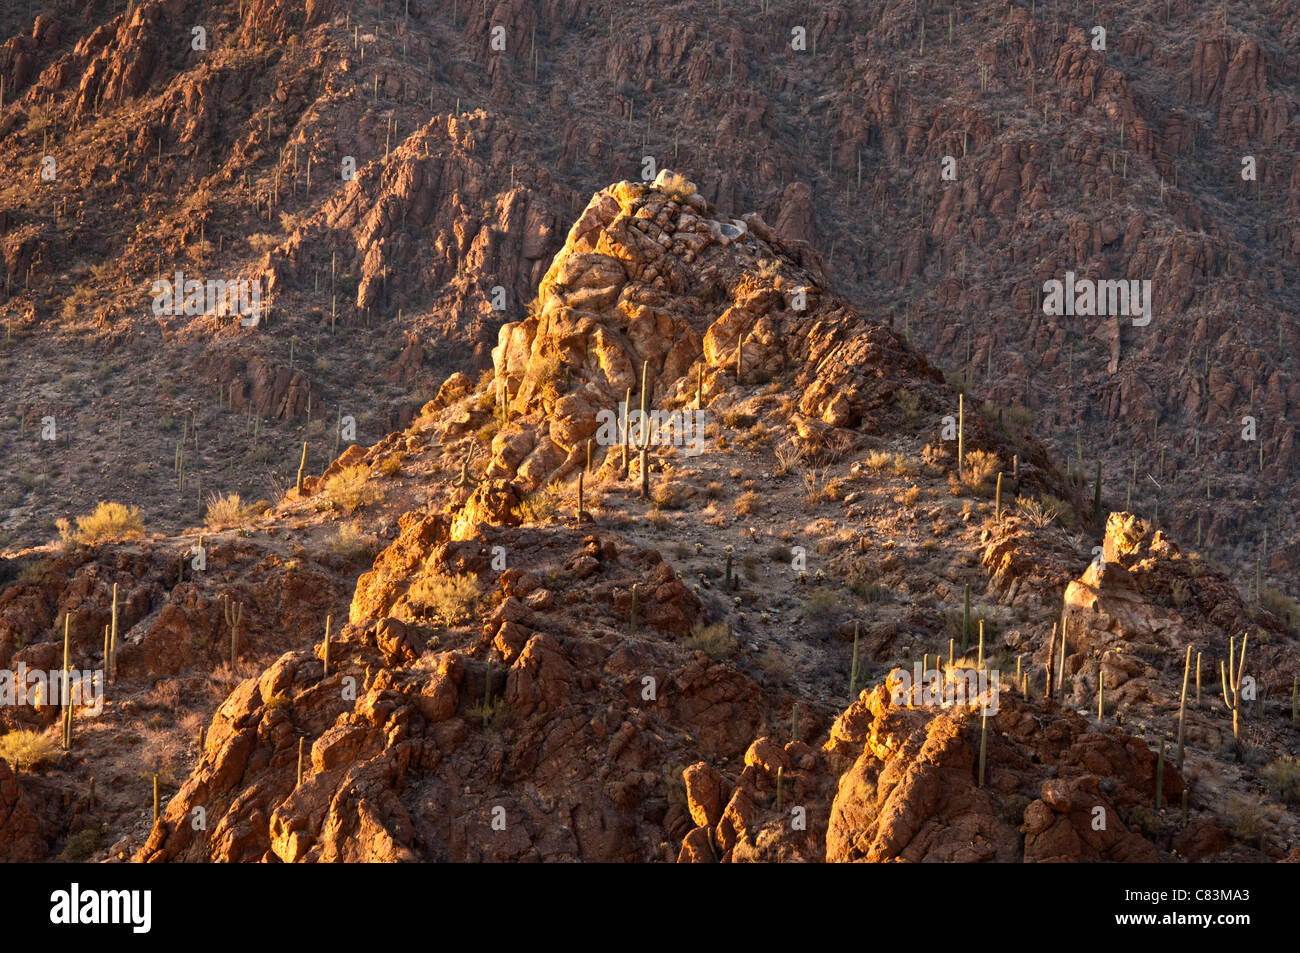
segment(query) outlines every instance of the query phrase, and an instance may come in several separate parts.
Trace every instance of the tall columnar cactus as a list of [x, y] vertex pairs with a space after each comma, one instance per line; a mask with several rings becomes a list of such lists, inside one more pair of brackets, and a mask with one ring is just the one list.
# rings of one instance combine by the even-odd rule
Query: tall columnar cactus
[[1195, 706], [1199, 709], [1201, 702], [1201, 686], [1202, 664], [1202, 654], [1199, 650], [1196, 655], [1195, 690]]
[[623, 403], [621, 432], [623, 436], [622, 442], [621, 471], [620, 479], [626, 479], [629, 471], [629, 457], [631, 438], [628, 426], [628, 410], [630, 406], [631, 390], [630, 385], [626, 390], [625, 399]]
[[731, 592], [733, 588], [733, 546], [727, 545], [724, 550], [725, 554], [724, 585], [725, 591]]
[[65, 613], [65, 627], [63, 651], [63, 663], [61, 675], [61, 702], [63, 706], [63, 746], [66, 750], [71, 748], [72, 728], [72, 700], [69, 682], [70, 662], [70, 619], [71, 613]]
[[1184, 748], [1186, 707], [1192, 655], [1192, 648], [1189, 644], [1186, 654], [1184, 675], [1180, 700], [1178, 727], [1178, 738], [1177, 765], [1181, 772], [1184, 764]]
[[1067, 620], [1063, 610], [1061, 622], [1061, 637], [1059, 663], [1057, 678], [1057, 685], [1058, 693], [1062, 700], [1064, 699], [1065, 663], [1066, 658], [1067, 636]]
[[1104, 669], [1099, 668], [1098, 673], [1098, 718], [1099, 722], [1104, 721]]
[[243, 615], [243, 603], [236, 603], [228, 596], [224, 603], [224, 612], [225, 620], [231, 630], [231, 645], [230, 658], [232, 674], [236, 666], [238, 655], [238, 627]]
[[984, 666], [984, 619], [978, 620], [978, 642], [977, 669], [982, 671]]
[[958, 475], [960, 479], [963, 476], [964, 470], [964, 394], [959, 393], [958, 437]]
[[584, 500], [584, 480], [585, 476], [584, 472], [580, 471], [578, 476], [577, 499], [575, 517], [575, 528], [580, 528], [581, 524]]
[[981, 731], [978, 768], [978, 786], [982, 788], [985, 782], [986, 768], [987, 730], [988, 713], [983, 713], [981, 717]]
[[1045, 698], [1050, 699], [1053, 695], [1053, 664], [1055, 649], [1055, 643], [1057, 627], [1056, 623], [1053, 623], [1052, 631], [1050, 636], [1045, 666], [1046, 672], [1046, 691]]
[[1220, 664], [1222, 688], [1225, 705], [1231, 710], [1234, 741], [1240, 754], [1242, 744], [1240, 730], [1241, 700], [1241, 685], [1248, 634], [1243, 633], [1239, 660], [1234, 660], [1235, 642], [1231, 637], [1227, 662], [1228, 668], [1226, 672], [1222, 660]]
[[777, 777], [776, 808], [777, 812], [781, 813], [783, 802], [783, 766], [778, 766]]
[[696, 410], [703, 410], [703, 392], [704, 370], [704, 362], [701, 358], [697, 371], [697, 381]]
[[303, 493], [304, 474], [307, 456], [308, 442], [303, 441], [300, 463], [297, 474], [296, 487], [296, 492], [300, 498]]
[[118, 616], [118, 584], [114, 582], [112, 595], [110, 643], [109, 657], [106, 663], [110, 681], [115, 681], [116, 671], [117, 626]]
[[995, 494], [995, 520], [1000, 519], [1002, 492], [1002, 486], [1003, 474], [1000, 470], [997, 475]]
[[639, 455], [640, 480], [641, 484], [640, 494], [643, 499], [648, 498], [649, 494], [648, 484], [649, 480], [648, 451], [650, 440], [650, 433], [648, 411], [648, 359], [643, 364], [641, 395], [640, 446]]
[[303, 776], [304, 750], [304, 743], [305, 739], [300, 737], [298, 745], [297, 770], [296, 781], [295, 787], [301, 787]]
[[330, 633], [332, 616], [327, 615], [325, 626], [325, 631], [323, 649], [323, 677], [328, 677], [330, 657]]

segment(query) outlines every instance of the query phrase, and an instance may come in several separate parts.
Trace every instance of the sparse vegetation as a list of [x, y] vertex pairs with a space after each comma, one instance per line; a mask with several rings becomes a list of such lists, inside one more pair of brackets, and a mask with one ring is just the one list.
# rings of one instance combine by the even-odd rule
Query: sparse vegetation
[[440, 624], [450, 626], [467, 620], [477, 605], [480, 594], [476, 578], [471, 574], [456, 575], [435, 572], [421, 576], [408, 590], [408, 600], [413, 608], [430, 616]]
[[350, 515], [363, 506], [376, 502], [382, 497], [382, 491], [369, 482], [369, 468], [363, 464], [355, 464], [343, 468], [326, 481], [323, 488], [324, 495], [334, 508], [344, 515]]
[[1263, 770], [1263, 777], [1271, 795], [1283, 803], [1292, 806], [1300, 805], [1300, 759], [1289, 756], [1285, 756], [1270, 764]]
[[560, 500], [560, 492], [555, 486], [547, 485], [530, 494], [518, 504], [516, 511], [518, 516], [526, 523], [540, 523], [549, 520], [556, 514]]
[[205, 526], [212, 531], [241, 524], [253, 515], [253, 508], [243, 503], [240, 494], [211, 494], [205, 514]]
[[91, 515], [76, 518], [76, 529], [65, 519], [58, 520], [56, 524], [61, 537], [68, 544], [92, 545], [100, 542], [131, 539], [143, 535], [144, 523], [138, 508], [115, 502], [100, 502]]
[[691, 635], [684, 640], [684, 644], [691, 649], [704, 652], [709, 658], [717, 660], [732, 654], [738, 646], [726, 622], [719, 622], [711, 625], [697, 623], [692, 630]]
[[1035, 528], [1043, 528], [1054, 523], [1064, 526], [1073, 525], [1073, 514], [1066, 502], [1048, 494], [1038, 499], [1018, 495], [1016, 502], [1018, 513]]
[[43, 732], [23, 729], [19, 729], [0, 736], [0, 758], [15, 766], [16, 770], [30, 770], [53, 760], [58, 751], [56, 742]]

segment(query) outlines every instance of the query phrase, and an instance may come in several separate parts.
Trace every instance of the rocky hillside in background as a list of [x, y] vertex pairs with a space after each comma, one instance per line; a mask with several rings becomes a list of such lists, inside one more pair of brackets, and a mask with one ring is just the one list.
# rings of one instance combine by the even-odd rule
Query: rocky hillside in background
[[[1296, 623], [1245, 600], [1224, 575], [1141, 518], [1081, 494], [1024, 425], [989, 412], [962, 414], [961, 441], [937, 439], [930, 421], [959, 406], [959, 391], [904, 338], [834, 292], [815, 251], [752, 213], [726, 217], [685, 178], [666, 172], [651, 185], [623, 180], [594, 194], [543, 273], [532, 313], [501, 328], [489, 375], [451, 374], [405, 429], [345, 453], [262, 512], [207, 535], [208, 569], [185, 569], [195, 537], [150, 537], [6, 557], [0, 600], [0, 664], [57, 665], [59, 615], [71, 613], [73, 666], [102, 666], [100, 634], [115, 582], [121, 590], [119, 672], [101, 715], [74, 712], [72, 749], [0, 768], [0, 840], [6, 859], [75, 858], [146, 861], [1221, 861], [1300, 860]], [[600, 433], [601, 414], [625, 399], [660, 414], [632, 443]], [[6, 729], [51, 727], [60, 713], [50, 705], [0, 709]], [[233, 603], [247, 606], [242, 636], [226, 655]], [[688, 413], [702, 427], [701, 453], [678, 424]]]
[[[1284, 0], [1210, 8], [1183, 0], [1101, 5], [1045, 3], [684, 3], [634, 12], [617, 3], [226, 0], [12, 4], [0, 13], [0, 161], [12, 172], [0, 193], [2, 364], [9, 386], [0, 439], [13, 476], [0, 491], [0, 531], [15, 552], [55, 536], [54, 520], [86, 512], [99, 499], [130, 495], [151, 527], [173, 534], [201, 518], [212, 492], [273, 501], [293, 482], [305, 438], [310, 468], [319, 472], [349, 442], [341, 422], [350, 416], [362, 445], [409, 424], [448, 373], [485, 371], [501, 325], [524, 322], [542, 276], [589, 196], [611, 182], [679, 168], [726, 219], [753, 211], [792, 241], [809, 241], [827, 285], [909, 339], [979, 406], [1031, 429], [1081, 485], [1101, 462], [1107, 495], [1200, 548], [1255, 598], [1279, 608], [1297, 591], [1297, 302], [1297, 10]], [[1044, 315], [1042, 285], [1065, 274], [1152, 281], [1153, 322]], [[224, 314], [154, 315], [152, 282], [180, 271], [191, 278], [261, 279], [268, 311], [253, 329]]]

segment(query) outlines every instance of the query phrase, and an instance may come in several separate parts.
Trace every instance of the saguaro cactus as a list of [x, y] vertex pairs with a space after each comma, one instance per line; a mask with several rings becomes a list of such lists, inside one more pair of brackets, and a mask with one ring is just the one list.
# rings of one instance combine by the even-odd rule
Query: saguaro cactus
[[307, 455], [308, 441], [303, 441], [300, 463], [297, 474], [296, 487], [297, 494], [301, 497], [303, 490], [304, 473]]
[[328, 677], [329, 664], [330, 658], [330, 633], [332, 616], [327, 615], [325, 626], [325, 631], [323, 649], [323, 677]]
[[1002, 491], [1002, 484], [1003, 474], [1000, 470], [997, 475], [995, 494], [995, 520], [1000, 519]]
[[964, 470], [964, 394], [959, 393], [959, 404], [958, 427], [958, 475], [960, 479], [963, 476]]
[[1220, 664], [1223, 695], [1225, 704], [1232, 713], [1232, 722], [1234, 741], [1240, 753], [1241, 747], [1240, 723], [1241, 705], [1241, 681], [1244, 668], [1244, 662], [1248, 633], [1243, 633], [1239, 660], [1234, 661], [1235, 644], [1231, 637], [1227, 662], [1228, 668], [1225, 672], [1224, 661]]
[[1189, 644], [1187, 650], [1180, 702], [1178, 725], [1178, 737], [1177, 766], [1181, 772], [1184, 764], [1184, 747], [1186, 707], [1190, 672], [1192, 653], [1192, 648]]
[[981, 732], [979, 753], [978, 782], [978, 786], [982, 788], [985, 782], [986, 768], [987, 728], [988, 714], [982, 714], [981, 719]]
[[238, 651], [238, 627], [243, 615], [243, 603], [236, 603], [228, 596], [224, 603], [224, 613], [225, 619], [231, 630], [231, 667], [233, 672], [237, 661]]
[[66, 750], [71, 748], [72, 728], [72, 700], [69, 682], [70, 662], [70, 619], [71, 613], [65, 613], [65, 627], [63, 653], [63, 663], [61, 675], [61, 700], [63, 707], [63, 746]]
[[116, 667], [116, 654], [118, 607], [118, 584], [114, 583], [113, 588], [111, 613], [109, 655], [106, 664], [110, 681], [115, 681]]
[[1061, 622], [1061, 636], [1059, 666], [1057, 676], [1057, 685], [1058, 693], [1063, 701], [1064, 695], [1065, 666], [1067, 639], [1067, 621], [1063, 611]]
[[1051, 698], [1053, 695], [1053, 662], [1055, 650], [1055, 644], [1057, 625], [1053, 623], [1052, 631], [1050, 636], [1045, 666], [1046, 672], [1046, 691], [1045, 698]]

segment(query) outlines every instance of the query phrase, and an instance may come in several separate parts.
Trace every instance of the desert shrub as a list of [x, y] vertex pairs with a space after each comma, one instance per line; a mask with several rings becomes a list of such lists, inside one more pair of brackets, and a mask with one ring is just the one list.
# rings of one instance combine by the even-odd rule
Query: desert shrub
[[244, 503], [239, 494], [210, 494], [205, 516], [205, 525], [208, 529], [215, 530], [241, 523], [253, 515], [252, 507]]
[[21, 729], [0, 736], [0, 757], [19, 770], [29, 770], [53, 759], [57, 751], [57, 744], [43, 732]]
[[782, 544], [778, 544], [773, 546], [769, 549], [767, 554], [769, 559], [776, 562], [790, 563], [793, 557], [792, 550], [787, 546]]
[[710, 499], [720, 499], [724, 495], [725, 489], [723, 483], [716, 481], [712, 481], [707, 484], [705, 491], [706, 496]]
[[554, 486], [546, 486], [528, 495], [516, 506], [516, 514], [526, 523], [532, 523], [543, 522], [553, 517], [558, 509], [560, 493]]
[[1045, 493], [1040, 500], [1018, 495], [1016, 502], [1018, 513], [1032, 525], [1038, 528], [1042, 528], [1054, 523], [1064, 526], [1072, 525], [1074, 516], [1072, 510], [1066, 502]]
[[781, 476], [790, 472], [798, 466], [802, 459], [802, 454], [799, 449], [791, 444], [783, 444], [775, 449], [776, 466], [775, 471], [776, 475]]
[[44, 584], [49, 578], [51, 570], [50, 562], [44, 560], [40, 560], [28, 564], [20, 571], [17, 578], [19, 583], [24, 585], [39, 586]]
[[368, 482], [369, 470], [365, 464], [355, 464], [343, 468], [326, 481], [323, 488], [324, 495], [334, 507], [345, 515], [350, 515], [362, 506], [375, 502], [381, 497], [381, 491]]
[[655, 508], [671, 510], [681, 508], [688, 495], [688, 490], [684, 485], [670, 481], [657, 484], [652, 492], [652, 498]]
[[266, 707], [278, 710], [284, 710], [291, 707], [291, 700], [285, 692], [280, 692], [273, 695], [266, 703]]
[[101, 501], [93, 512], [87, 516], [77, 517], [75, 531], [67, 520], [61, 518], [56, 524], [64, 543], [89, 545], [105, 541], [135, 538], [142, 535], [144, 529], [143, 520], [137, 507], [130, 507], [121, 503]]
[[1262, 591], [1261, 600], [1262, 605], [1280, 619], [1290, 630], [1300, 626], [1300, 603], [1274, 588], [1264, 586]]
[[656, 186], [674, 200], [680, 202], [688, 198], [697, 191], [695, 186], [682, 174], [664, 170], [655, 182]]
[[910, 427], [914, 427], [920, 422], [921, 414], [921, 398], [919, 393], [901, 388], [896, 395], [896, 404], [906, 424]]
[[1300, 760], [1294, 757], [1284, 756], [1266, 767], [1263, 773], [1265, 782], [1272, 796], [1290, 806], [1300, 805]]
[[383, 458], [378, 465], [380, 472], [386, 476], [395, 476], [402, 471], [404, 459], [404, 453], [397, 452]]
[[1018, 828], [1024, 821], [1024, 814], [1032, 799], [1020, 793], [1010, 795], [1003, 801], [1001, 814], [1003, 818], [1008, 824]]
[[965, 454], [961, 478], [962, 483], [968, 487], [977, 489], [986, 486], [996, 475], [1000, 466], [1000, 461], [995, 454], [979, 450], [974, 450]]
[[910, 506], [916, 503], [920, 495], [920, 489], [914, 485], [905, 490], [897, 494], [893, 497], [894, 502], [904, 506]]
[[738, 646], [726, 622], [720, 622], [705, 626], [702, 622], [695, 625], [690, 636], [683, 641], [687, 648], [704, 652], [709, 657], [716, 660], [732, 654]]
[[832, 616], [840, 606], [841, 600], [830, 590], [823, 588], [818, 588], [813, 591], [803, 603], [803, 610], [805, 618], [818, 621], [826, 620]]
[[1223, 817], [1230, 832], [1239, 839], [1248, 841], [1260, 838], [1271, 829], [1276, 811], [1269, 811], [1269, 806], [1253, 795], [1230, 795], [1223, 809]]
[[341, 524], [336, 533], [326, 541], [326, 546], [332, 553], [350, 559], [358, 559], [371, 554], [377, 549], [377, 540], [373, 537], [365, 534], [355, 522]]
[[432, 616], [438, 623], [451, 626], [466, 620], [477, 605], [479, 597], [479, 590], [476, 578], [471, 574], [452, 575], [435, 572], [421, 577], [408, 590], [408, 600], [413, 608]]
[[93, 826], [87, 826], [67, 838], [64, 849], [59, 859], [66, 862], [83, 862], [93, 855], [99, 846], [99, 833]]
[[865, 467], [874, 471], [882, 471], [890, 467], [893, 459], [893, 455], [887, 451], [877, 450], [873, 450], [867, 454], [863, 462]]
[[761, 512], [763, 505], [762, 500], [758, 493], [753, 491], [750, 491], [743, 494], [735, 500], [734, 507], [736, 513], [740, 515], [749, 515]]

